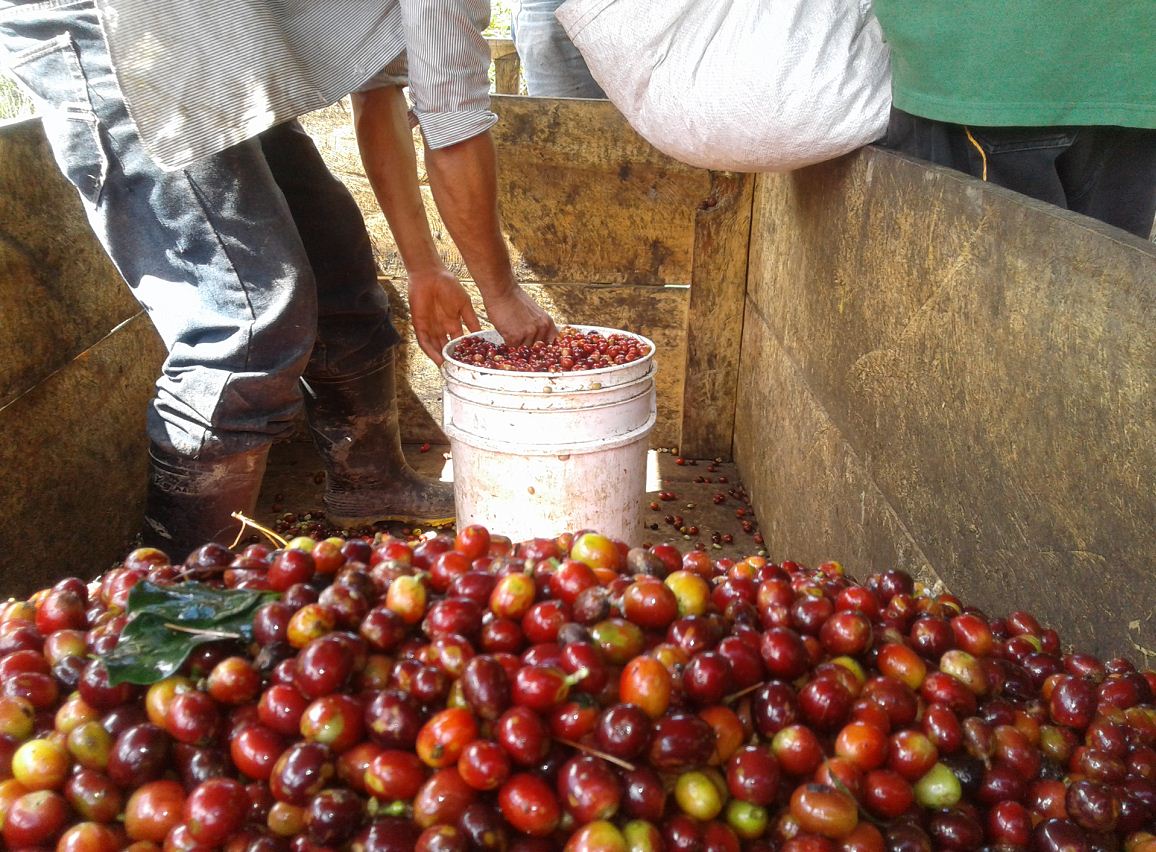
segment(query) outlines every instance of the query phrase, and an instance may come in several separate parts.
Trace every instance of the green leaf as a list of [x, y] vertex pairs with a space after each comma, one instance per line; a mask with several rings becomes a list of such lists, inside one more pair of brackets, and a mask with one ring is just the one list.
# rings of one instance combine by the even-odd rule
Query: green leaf
[[128, 621], [115, 648], [101, 658], [108, 671], [110, 684], [114, 685], [125, 682], [141, 685], [152, 684], [178, 671], [193, 650], [200, 645], [234, 635], [246, 641], [252, 638], [252, 616], [261, 605], [278, 597], [277, 593], [251, 590], [216, 589], [193, 581], [171, 586], [158, 586], [143, 580], [130, 591], [127, 607]]

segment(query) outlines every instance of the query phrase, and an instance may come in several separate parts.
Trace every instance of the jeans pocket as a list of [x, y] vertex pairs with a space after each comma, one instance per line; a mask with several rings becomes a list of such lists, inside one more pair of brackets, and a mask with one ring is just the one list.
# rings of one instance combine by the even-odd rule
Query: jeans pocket
[[44, 127], [60, 169], [85, 199], [94, 204], [98, 199], [107, 176], [109, 162], [76, 45], [69, 35], [63, 34], [11, 57], [8, 70], [37, 104]]
[[980, 128], [970, 127], [970, 131], [989, 155], [993, 155], [1054, 149], [1066, 149], [1074, 143], [1078, 131], [1061, 128], [1007, 127], [992, 127]]

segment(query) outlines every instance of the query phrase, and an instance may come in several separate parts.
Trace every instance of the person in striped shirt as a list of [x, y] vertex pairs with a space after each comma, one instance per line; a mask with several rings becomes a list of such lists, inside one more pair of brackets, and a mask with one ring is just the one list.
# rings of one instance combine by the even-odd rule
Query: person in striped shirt
[[370, 174], [410, 271], [408, 302], [420, 348], [437, 361], [444, 341], [479, 324], [463, 286], [431, 255], [428, 225], [412, 204], [417, 192], [413, 150], [397, 144], [405, 118], [398, 86], [379, 76], [404, 57], [435, 200], [479, 290], [489, 320], [507, 341], [517, 344], [553, 338], [554, 322], [516, 283], [499, 227], [487, 76], [488, 54], [481, 32], [489, 18], [489, 0], [213, 0], [158, 8], [151, 0], [78, 0], [66, 3], [0, 0], [0, 64], [36, 101], [60, 169], [77, 189], [92, 228], [152, 321], [169, 351], [148, 412], [151, 469], [142, 538], [178, 560], [200, 543], [231, 541], [237, 526], [230, 513], [253, 511], [271, 443], [292, 433], [302, 407], [327, 471], [325, 507], [332, 523], [352, 525], [395, 519], [432, 523], [452, 518], [452, 489], [416, 475], [402, 453], [396, 401], [395, 355], [398, 342], [361, 213], [294, 118], [359, 90], [359, 129]]

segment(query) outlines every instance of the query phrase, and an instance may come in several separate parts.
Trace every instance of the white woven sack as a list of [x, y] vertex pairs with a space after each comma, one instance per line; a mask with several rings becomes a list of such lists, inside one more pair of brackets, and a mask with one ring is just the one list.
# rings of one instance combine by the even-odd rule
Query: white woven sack
[[595, 79], [637, 132], [662, 152], [693, 166], [732, 171], [786, 171], [836, 157], [883, 136], [890, 107], [889, 54], [878, 22], [871, 13], [870, 0], [568, 0], [555, 13], [586, 61]]

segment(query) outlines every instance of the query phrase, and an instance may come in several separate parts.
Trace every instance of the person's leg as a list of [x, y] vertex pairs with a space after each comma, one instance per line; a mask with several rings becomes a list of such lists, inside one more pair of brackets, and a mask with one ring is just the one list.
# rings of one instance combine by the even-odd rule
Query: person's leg
[[591, 74], [581, 54], [570, 39], [554, 14], [564, 0], [521, 0], [513, 9], [512, 22], [513, 36], [526, 81], [528, 95], [538, 97], [605, 98], [605, 94]]
[[305, 372], [306, 379], [345, 377], [378, 366], [385, 360], [387, 351], [402, 339], [391, 321], [389, 299], [380, 283], [372, 246], [360, 209], [344, 184], [332, 174], [310, 136], [296, 120], [266, 130], [259, 138], [265, 159], [288, 207], [305, 250], [316, 282], [318, 325], [316, 342]]
[[346, 187], [330, 173], [314, 144], [297, 122], [290, 122], [262, 133], [261, 142], [268, 162], [290, 208], [316, 277], [319, 309], [318, 340], [303, 379], [307, 417], [314, 441], [327, 466], [325, 509], [330, 521], [352, 527], [390, 520], [426, 523], [450, 521], [454, 515], [452, 486], [420, 477], [409, 467], [402, 449], [396, 393], [396, 351], [400, 338], [390, 320], [388, 299], [379, 282], [370, 241], [361, 213]]
[[1075, 143], [1058, 161], [1058, 171], [1066, 188], [1069, 208], [1146, 239], [1151, 236], [1156, 215], [1156, 130], [1105, 126], [1092, 126], [1079, 129]]
[[298, 380], [312, 350], [316, 307], [312, 273], [288, 211], [255, 139], [176, 173], [159, 171], [141, 147], [112, 72], [97, 15], [91, 4], [18, 6], [0, 15], [0, 42], [13, 71], [39, 103], [46, 131], [61, 169], [78, 190], [92, 228], [151, 319], [169, 351], [147, 416], [153, 459], [145, 535], [178, 559], [187, 548], [229, 535], [231, 511], [252, 511], [270, 442], [289, 433], [302, 404]]

